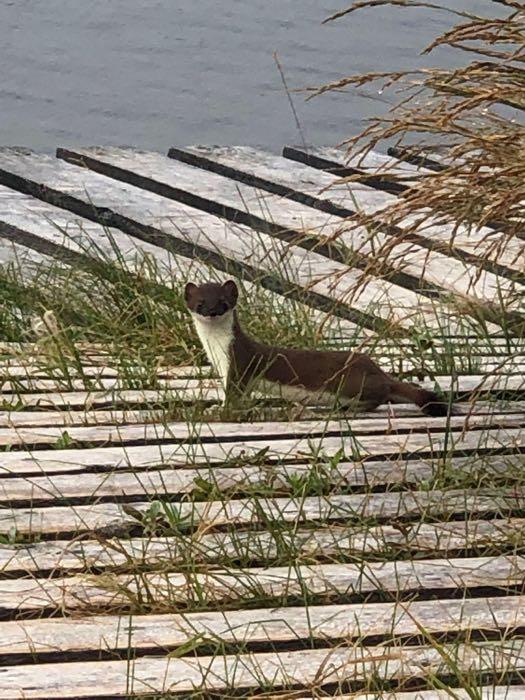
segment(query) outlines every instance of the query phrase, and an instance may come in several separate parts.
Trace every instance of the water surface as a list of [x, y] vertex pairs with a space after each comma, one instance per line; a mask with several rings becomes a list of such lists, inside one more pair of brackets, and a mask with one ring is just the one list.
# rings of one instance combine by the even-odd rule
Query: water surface
[[[301, 141], [272, 53], [277, 51], [290, 87], [322, 84], [351, 73], [435, 64], [448, 65], [457, 60], [457, 52], [441, 50], [432, 57], [417, 58], [417, 54], [435, 35], [448, 27], [453, 19], [445, 12], [386, 8], [364, 11], [324, 26], [321, 20], [346, 5], [332, 0], [137, 0], [0, 0], [0, 43], [2, 54], [0, 145], [23, 145], [50, 152], [58, 145], [101, 144], [126, 144], [164, 150], [171, 144], [249, 144], [278, 151], [283, 144]], [[367, 96], [353, 89], [349, 94], [324, 97], [305, 103], [302, 94], [293, 97], [306, 140], [316, 144], [333, 144], [358, 131], [367, 117], [385, 111], [389, 104], [379, 95]], [[450, 3], [457, 8], [494, 12], [494, 4], [481, 0], [459, 0]]]

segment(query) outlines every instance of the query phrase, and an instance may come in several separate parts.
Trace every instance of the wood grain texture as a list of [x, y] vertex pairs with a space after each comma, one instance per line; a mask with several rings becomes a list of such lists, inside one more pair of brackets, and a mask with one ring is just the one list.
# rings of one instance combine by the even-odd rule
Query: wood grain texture
[[[197, 527], [249, 526], [281, 523], [324, 522], [360, 522], [369, 518], [383, 522], [389, 519], [432, 519], [462, 515], [466, 512], [489, 515], [496, 513], [505, 516], [521, 513], [525, 505], [525, 489], [517, 486], [510, 489], [481, 488], [477, 490], [460, 489], [341, 495], [294, 497], [266, 497], [240, 498], [227, 501], [205, 501], [192, 503], [172, 501], [169, 506], [170, 517], [175, 521], [175, 527], [181, 531]], [[129, 514], [127, 504], [111, 503], [99, 503], [94, 505], [29, 507], [0, 509], [0, 534], [8, 535], [13, 529], [19, 534], [37, 538], [41, 535], [77, 534], [96, 531], [125, 534], [132, 527], [140, 524], [136, 517]], [[133, 512], [141, 516], [151, 508], [151, 500], [132, 503]]]
[[125, 610], [133, 606], [133, 601], [141, 601], [140, 609], [148, 602], [158, 609], [173, 610], [175, 606], [186, 608], [232, 604], [279, 600], [279, 605], [285, 604], [286, 600], [307, 595], [330, 601], [342, 596], [350, 597], [380, 592], [409, 593], [427, 591], [462, 591], [465, 595], [468, 589], [492, 588], [505, 589], [522, 586], [525, 569], [525, 560], [518, 556], [501, 556], [385, 562], [363, 562], [356, 564], [295, 565], [278, 567], [231, 569], [221, 568], [203, 573], [191, 571], [187, 573], [166, 572], [162, 573], [124, 574], [97, 577], [80, 575], [58, 578], [8, 579], [0, 580], [1, 610], [16, 612], [59, 609], [65, 611]]
[[189, 403], [200, 401], [216, 403], [223, 400], [223, 391], [212, 387], [198, 391], [191, 390], [149, 389], [124, 389], [97, 391], [56, 391], [27, 393], [23, 392], [0, 394], [0, 404], [6, 411], [33, 408], [44, 410], [62, 408], [90, 410], [107, 407], [112, 408], [127, 405], [139, 405], [152, 407], [169, 403], [175, 401]]
[[[102, 378], [75, 379], [61, 378], [48, 379], [34, 378], [0, 379], [0, 400], [3, 394], [38, 392], [80, 391], [84, 389], [89, 389], [93, 391], [116, 391], [125, 390], [130, 382], [125, 378]], [[507, 367], [501, 362], [501, 368], [488, 375], [478, 374], [460, 375], [453, 379], [447, 375], [437, 375], [431, 380], [427, 379], [419, 384], [433, 388], [438, 385], [445, 391], [452, 389], [460, 392], [475, 391], [478, 386], [482, 389], [497, 391], [500, 387], [512, 391], [522, 390], [525, 385], [524, 375], [520, 372], [519, 368]], [[164, 378], [160, 377], [150, 383], [171, 391], [175, 398], [179, 395], [183, 401], [193, 395], [196, 399], [209, 389], [216, 389], [221, 386], [219, 380], [207, 377], [201, 379], [195, 378]]]
[[196, 689], [219, 692], [231, 689], [259, 689], [264, 683], [276, 688], [319, 686], [353, 681], [363, 684], [372, 675], [391, 680], [433, 677], [450, 673], [450, 664], [445, 659], [453, 655], [455, 665], [464, 675], [492, 671], [499, 674], [522, 670], [525, 665], [525, 643], [519, 639], [498, 644], [490, 643], [477, 643], [452, 647], [446, 644], [442, 651], [430, 646], [402, 647], [385, 645], [351, 649], [315, 650], [233, 655], [221, 657], [173, 658], [138, 658], [131, 665], [125, 661], [81, 662], [46, 664], [46, 672], [35, 679], [34, 665], [3, 668], [0, 677], [0, 696], [1, 700], [68, 698], [91, 698], [109, 696], [149, 695], [156, 692], [192, 692]]
[[229, 644], [263, 644], [269, 647], [276, 643], [321, 640], [335, 643], [373, 636], [420, 636], [422, 627], [430, 635], [451, 632], [467, 632], [474, 631], [507, 633], [516, 628], [525, 627], [525, 599], [522, 595], [460, 600], [409, 601], [405, 602], [339, 605], [264, 609], [122, 617], [113, 615], [63, 619], [25, 620], [1, 623], [0, 655], [82, 652], [100, 650], [158, 650], [170, 650], [196, 640]]
[[316, 482], [332, 492], [353, 488], [367, 489], [382, 486], [425, 484], [441, 476], [464, 481], [469, 478], [473, 484], [481, 479], [486, 483], [492, 479], [505, 479], [519, 483], [525, 464], [525, 454], [480, 457], [454, 458], [445, 465], [438, 459], [398, 461], [373, 461], [349, 463], [341, 462], [336, 465], [315, 470], [311, 464], [266, 465], [262, 466], [181, 468], [136, 472], [55, 474], [17, 478], [0, 479], [0, 503], [15, 505], [22, 502], [34, 504], [53, 503], [58, 500], [69, 502], [73, 499], [87, 499], [95, 502], [100, 499], [154, 496], [164, 498], [202, 492], [207, 488], [214, 491], [239, 495], [251, 489], [272, 490], [278, 496], [298, 490], [298, 480]]
[[73, 442], [95, 445], [177, 441], [226, 442], [230, 440], [255, 439], [272, 441], [285, 435], [289, 438], [318, 438], [340, 436], [404, 433], [432, 433], [446, 430], [453, 431], [478, 430], [484, 428], [516, 428], [525, 425], [525, 416], [520, 414], [493, 413], [479, 415], [474, 412], [466, 416], [437, 417], [417, 416], [410, 418], [392, 416], [385, 418], [367, 418], [351, 417], [341, 420], [320, 420], [268, 422], [202, 423], [195, 425], [184, 422], [168, 421], [113, 425], [71, 426], [65, 431], [63, 426], [53, 427], [0, 427], [0, 446], [30, 446], [34, 448], [52, 446], [63, 441], [65, 436]]
[[353, 438], [335, 437], [290, 440], [284, 439], [274, 440], [269, 444], [264, 440], [245, 440], [220, 443], [198, 443], [160, 444], [102, 447], [91, 449], [63, 449], [40, 451], [12, 451], [4, 454], [0, 465], [0, 474], [7, 476], [83, 471], [88, 468], [111, 470], [116, 469], [136, 469], [224, 463], [232, 464], [232, 460], [242, 460], [242, 464], [249, 464], [251, 459], [261, 460], [261, 449], [265, 450], [263, 457], [264, 463], [302, 462], [313, 457], [326, 460], [337, 454], [341, 460], [350, 459], [359, 461], [374, 456], [395, 457], [452, 455], [457, 452], [486, 452], [503, 449], [508, 453], [521, 450], [523, 443], [523, 430], [519, 428], [502, 428], [498, 429], [483, 429], [458, 433], [440, 432], [425, 434], [362, 435]]
[[71, 410], [67, 409], [60, 411], [51, 410], [35, 411], [28, 410], [12, 411], [0, 411], [0, 428], [11, 428], [14, 435], [21, 428], [33, 428], [59, 426], [65, 427], [74, 426], [87, 426], [108, 425], [115, 426], [151, 422], [161, 423], [165, 416], [165, 411], [161, 409], [116, 409], [84, 410]]
[[[50, 379], [29, 377], [31, 378], [0, 379], [0, 391], [9, 393], [20, 392], [60, 391], [65, 389], [73, 391], [80, 391], [89, 387], [94, 391], [112, 390], [116, 391], [125, 389], [133, 382], [125, 377], [102, 377], [76, 378], [58, 377]], [[150, 384], [173, 390], [174, 394], [181, 390], [182, 394], [189, 391], [197, 392], [201, 386], [205, 388], [218, 386], [218, 382], [212, 379], [202, 381], [197, 378], [160, 378], [152, 380]]]
[[[92, 365], [84, 364], [79, 366], [72, 363], [67, 367], [53, 366], [48, 357], [47, 362], [43, 358], [41, 364], [35, 363], [16, 364], [12, 362], [0, 363], [0, 381], [12, 379], [30, 379], [34, 378], [52, 380], [74, 379], [85, 377], [92, 379], [123, 379], [127, 376], [139, 377], [145, 373], [143, 368], [129, 364], [110, 366], [110, 359], [107, 355], [104, 359], [105, 364]], [[188, 365], [174, 366], [160, 366], [151, 371], [159, 378], [172, 380], [176, 379], [197, 378], [211, 375], [211, 368], [207, 366]], [[491, 369], [496, 366], [500, 366], [504, 358], [484, 358], [479, 360], [479, 367], [487, 367]], [[521, 365], [521, 359], [512, 364]], [[522, 361], [525, 363], [525, 356]]]
[[319, 529], [297, 527], [290, 531], [281, 531], [278, 536], [263, 530], [237, 530], [233, 532], [216, 531], [171, 537], [151, 537], [101, 541], [85, 539], [43, 541], [23, 546], [0, 545], [0, 573], [24, 573], [43, 576], [47, 572], [70, 573], [103, 569], [108, 570], [125, 569], [131, 566], [175, 567], [182, 561], [219, 565], [240, 560], [270, 564], [283, 555], [283, 549], [292, 556], [295, 551], [302, 561], [333, 560], [342, 557], [359, 557], [382, 554], [394, 555], [409, 558], [414, 554], [430, 556], [452, 556], [457, 552], [511, 550], [525, 535], [525, 518], [500, 518], [489, 520], [476, 520], [473, 516], [470, 520], [429, 523], [404, 523], [402, 528], [390, 525], [353, 524], [351, 528], [344, 525], [328, 524]]
[[[71, 409], [66, 406], [63, 410], [42, 410], [38, 411], [26, 410], [16, 410], [0, 411], [0, 427], [17, 429], [62, 426], [71, 426], [122, 425], [154, 422], [161, 424], [165, 421], [167, 413], [162, 408], [154, 409], [136, 409], [132, 408], [122, 409], [93, 409], [77, 410]], [[477, 416], [502, 414], [506, 415], [519, 414], [525, 412], [525, 401], [478, 401], [473, 404], [466, 402], [456, 403], [455, 410], [458, 416], [467, 416], [473, 414]], [[387, 404], [369, 412], [360, 412], [354, 417], [359, 420], [370, 419], [421, 418], [421, 410], [410, 404]], [[341, 412], [333, 412], [333, 418], [339, 416], [341, 421], [349, 421], [350, 417]], [[165, 394], [158, 392], [158, 403], [165, 403]], [[113, 392], [118, 404], [119, 392]], [[276, 411], [280, 409], [280, 405], [275, 405]], [[311, 406], [312, 412], [318, 408]], [[307, 407], [306, 414], [310, 415]], [[270, 410], [267, 415], [272, 415]]]

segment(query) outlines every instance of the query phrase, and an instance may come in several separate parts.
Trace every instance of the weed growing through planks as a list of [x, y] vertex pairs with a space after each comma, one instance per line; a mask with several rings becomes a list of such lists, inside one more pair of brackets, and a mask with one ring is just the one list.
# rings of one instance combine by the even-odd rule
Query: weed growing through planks
[[63, 431], [62, 435], [57, 439], [53, 445], [54, 449], [66, 449], [72, 446], [74, 442], [70, 435], [67, 431]]

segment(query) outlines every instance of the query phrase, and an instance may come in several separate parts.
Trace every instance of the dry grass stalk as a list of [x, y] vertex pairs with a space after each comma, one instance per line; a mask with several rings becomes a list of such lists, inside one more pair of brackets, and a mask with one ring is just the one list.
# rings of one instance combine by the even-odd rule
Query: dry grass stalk
[[[404, 184], [408, 185], [400, 200], [372, 216], [356, 215], [356, 223], [372, 226], [402, 225], [406, 232], [408, 220], [413, 231], [437, 221], [472, 227], [489, 226], [503, 230], [507, 236], [493, 237], [494, 251], [501, 250], [508, 238], [523, 236], [525, 189], [525, 128], [520, 113], [525, 107], [525, 3], [507, 0], [502, 3], [507, 8], [496, 17], [482, 17], [460, 12], [461, 22], [434, 40], [423, 52], [427, 53], [440, 46], [447, 46], [475, 56], [467, 65], [450, 69], [427, 69], [369, 73], [365, 75], [352, 75], [327, 85], [311, 89], [312, 96], [372, 84], [381, 91], [395, 89], [401, 100], [385, 115], [372, 119], [363, 132], [345, 143], [350, 156], [363, 155], [381, 144], [395, 144], [390, 150], [398, 153], [403, 149], [416, 161], [423, 162], [430, 151], [446, 154], [446, 167], [437, 167]], [[333, 20], [360, 9], [386, 5], [445, 9], [436, 4], [407, 0], [363, 0], [329, 18]]]

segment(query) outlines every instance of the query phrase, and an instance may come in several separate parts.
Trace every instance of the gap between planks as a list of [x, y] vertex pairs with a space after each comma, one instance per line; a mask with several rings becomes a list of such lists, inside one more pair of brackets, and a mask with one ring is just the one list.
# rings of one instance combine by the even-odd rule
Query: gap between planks
[[[52, 406], [54, 401], [62, 401], [62, 395], [67, 391], [73, 396], [77, 392], [76, 402], [86, 388], [96, 397], [103, 395], [110, 396], [110, 392], [117, 392], [122, 395], [137, 396], [141, 402], [151, 391], [156, 399], [160, 396], [160, 389], [125, 389], [120, 381], [115, 379], [102, 379], [93, 381], [94, 387], [85, 387], [91, 383], [76, 379], [60, 382], [53, 380], [33, 379], [2, 383], [0, 394], [0, 404], [20, 406], [33, 405], [37, 402], [47, 402]], [[484, 395], [490, 392], [503, 393], [508, 392], [513, 393], [525, 391], [525, 374], [509, 374], [495, 372], [491, 374], [460, 375], [455, 377], [447, 375], [438, 375], [431, 379], [418, 382], [420, 387], [433, 391], [437, 389], [444, 393], [452, 393], [457, 396], [472, 395]], [[192, 403], [197, 401], [218, 402], [224, 401], [224, 393], [219, 379], [205, 379], [159, 379], [155, 383], [162, 388], [165, 397], [178, 402]], [[265, 394], [255, 390], [252, 395], [261, 398], [268, 398]]]

